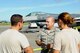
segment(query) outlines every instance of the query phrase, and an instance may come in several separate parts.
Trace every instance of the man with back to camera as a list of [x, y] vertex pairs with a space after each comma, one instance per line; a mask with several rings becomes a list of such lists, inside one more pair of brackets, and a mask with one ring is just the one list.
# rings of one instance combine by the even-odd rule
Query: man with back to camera
[[26, 37], [24, 36], [26, 35], [24, 35], [18, 31], [21, 30], [23, 25], [23, 18], [22, 17], [24, 16], [17, 14], [13, 14], [15, 15], [12, 15], [10, 20], [11, 22], [11, 27], [12, 28], [8, 29], [0, 34], [0, 53], [24, 53], [22, 51], [24, 50], [25, 53], [33, 53], [33, 50], [30, 45]]
[[42, 47], [42, 49], [41, 53], [52, 53], [53, 47], [52, 49], [53, 46], [54, 41], [53, 43], [53, 41], [55, 34], [60, 30], [54, 27], [54, 25], [55, 19], [51, 16], [49, 16], [48, 18], [47, 16], [46, 23], [46, 28], [42, 28], [44, 29], [40, 30], [40, 33], [36, 41], [37, 45], [40, 45], [38, 46]]

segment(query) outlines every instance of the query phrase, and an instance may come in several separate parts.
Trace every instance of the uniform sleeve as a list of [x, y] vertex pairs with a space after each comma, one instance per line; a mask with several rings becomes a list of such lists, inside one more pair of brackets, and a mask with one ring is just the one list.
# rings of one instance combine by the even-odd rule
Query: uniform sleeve
[[56, 32], [60, 32], [60, 29], [58, 28], [56, 28]]
[[60, 29], [59, 28], [55, 28], [55, 35], [59, 33], [60, 31]]
[[38, 33], [36, 40], [41, 40], [41, 31], [39, 31], [39, 35]]
[[22, 35], [19, 39], [20, 43], [23, 49], [24, 48], [31, 46], [30, 45], [28, 41], [27, 37], [24, 36], [26, 35]]
[[55, 34], [54, 42], [53, 49], [57, 50], [61, 50], [61, 39], [59, 34], [57, 34], [56, 36]]

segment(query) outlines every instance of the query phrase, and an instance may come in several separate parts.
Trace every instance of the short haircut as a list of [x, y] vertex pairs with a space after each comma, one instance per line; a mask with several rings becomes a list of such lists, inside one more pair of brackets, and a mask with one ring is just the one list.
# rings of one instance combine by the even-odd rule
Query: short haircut
[[23, 16], [19, 14], [13, 14], [11, 17], [10, 22], [11, 20], [11, 26], [13, 26], [17, 25], [18, 22], [22, 22], [24, 20], [22, 18]]
[[53, 16], [49, 16], [46, 18], [51, 18], [52, 21], [55, 22], [55, 20]]

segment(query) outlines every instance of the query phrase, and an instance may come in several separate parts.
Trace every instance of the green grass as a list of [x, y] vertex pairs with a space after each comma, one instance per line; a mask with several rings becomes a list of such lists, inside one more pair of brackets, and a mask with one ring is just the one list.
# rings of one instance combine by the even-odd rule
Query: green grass
[[[0, 25], [4, 26], [7, 25], [11, 25], [10, 22], [8, 23], [0, 23]], [[28, 25], [28, 23], [24, 23], [24, 25]]]
[[28, 25], [28, 23], [24, 23], [24, 25]]
[[10, 23], [0, 23], [0, 25], [10, 25]]
[[80, 26], [76, 26], [72, 28], [77, 29], [75, 28], [80, 29]]

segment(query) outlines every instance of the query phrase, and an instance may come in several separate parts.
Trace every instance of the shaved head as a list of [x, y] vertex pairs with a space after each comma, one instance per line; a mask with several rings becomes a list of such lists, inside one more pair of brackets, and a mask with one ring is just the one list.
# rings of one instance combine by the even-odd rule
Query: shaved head
[[46, 20], [46, 25], [48, 29], [54, 28], [53, 27], [55, 21], [54, 17], [50, 16], [48, 16]]
[[48, 16], [46, 20], [48, 19], [53, 22], [55, 21], [54, 17], [52, 16]]

